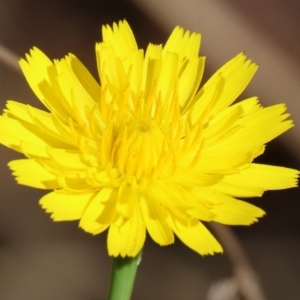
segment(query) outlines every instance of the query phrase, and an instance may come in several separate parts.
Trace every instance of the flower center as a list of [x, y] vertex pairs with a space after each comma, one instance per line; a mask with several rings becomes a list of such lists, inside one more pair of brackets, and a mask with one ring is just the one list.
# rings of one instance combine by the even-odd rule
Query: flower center
[[120, 130], [115, 140], [114, 147], [114, 153], [113, 158], [114, 164], [118, 169], [120, 173], [124, 175], [129, 183], [132, 183], [133, 179], [137, 183], [152, 178], [155, 174], [157, 169], [161, 163], [162, 157], [164, 155], [165, 143], [165, 139], [163, 134], [156, 122], [148, 118], [140, 118], [138, 119], [133, 119], [127, 122]]

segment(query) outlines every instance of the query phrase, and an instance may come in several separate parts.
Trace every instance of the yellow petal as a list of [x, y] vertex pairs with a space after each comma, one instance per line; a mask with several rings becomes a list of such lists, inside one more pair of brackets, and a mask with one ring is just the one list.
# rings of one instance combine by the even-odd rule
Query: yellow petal
[[86, 231], [95, 235], [100, 233], [107, 229], [114, 219], [116, 212], [116, 194], [114, 190], [110, 188], [103, 188], [98, 192], [97, 192], [95, 196], [92, 200], [88, 205], [84, 211], [80, 221], [79, 226]]
[[57, 176], [57, 181], [59, 185], [59, 187], [65, 190], [67, 190], [71, 193], [83, 193], [88, 192], [92, 190], [94, 190], [95, 186], [91, 185], [86, 181], [85, 177], [82, 176], [79, 172], [77, 176], [68, 177], [68, 174], [61, 176]]
[[200, 170], [205, 173], [213, 173], [226, 174], [235, 172], [240, 167], [252, 161], [256, 153], [250, 153], [252, 152], [236, 154], [229, 153], [225, 153], [218, 151], [212, 152], [214, 151], [203, 151], [200, 160], [197, 165], [197, 170]]
[[52, 217], [54, 221], [66, 221], [77, 220], [81, 218], [84, 211], [86, 207], [93, 198], [95, 196], [94, 192], [79, 194], [72, 194], [61, 192], [54, 191], [48, 194], [41, 198], [39, 202], [42, 207], [47, 211], [45, 212], [51, 213], [51, 217]]
[[17, 160], [11, 161], [8, 165], [13, 172], [14, 177], [15, 176], [18, 183], [36, 188], [45, 189], [55, 189], [59, 188], [59, 184], [58, 184], [56, 176], [55, 176], [40, 165], [36, 160], [30, 159], [21, 159]]
[[20, 152], [21, 150], [20, 146], [22, 141], [24, 141], [32, 144], [36, 144], [38, 146], [47, 146], [59, 148], [63, 148], [66, 144], [52, 137], [39, 128], [38, 126], [27, 123], [23, 121], [19, 121], [5, 116], [0, 116], [0, 127], [1, 137], [0, 142], [4, 145], [15, 150]]
[[153, 86], [157, 84], [157, 80], [158, 80], [162, 65], [162, 49], [161, 45], [157, 45], [149, 44], [147, 48], [144, 61], [143, 72], [142, 90], [144, 90], [144, 95], [145, 99], [148, 99], [149, 95], [153, 88]]
[[[112, 30], [110, 26], [103, 26], [102, 29], [103, 42], [111, 46], [116, 51], [117, 51], [118, 56], [122, 57], [123, 58], [128, 56], [132, 53], [131, 52], [138, 49], [136, 41], [131, 29], [127, 22], [128, 21], [120, 21], [118, 25], [114, 22]], [[119, 46], [122, 45], [121, 47]]]
[[47, 146], [43, 146], [30, 143], [23, 141], [20, 144], [20, 149], [23, 154], [29, 158], [34, 158], [32, 159], [39, 158], [44, 158], [48, 159], [49, 157], [48, 153], [47, 152]]
[[237, 98], [244, 90], [247, 86], [257, 70], [258, 66], [247, 59], [244, 53], [240, 53], [224, 65], [210, 78], [206, 84], [209, 85], [212, 80], [213, 82], [215, 74], [221, 74], [226, 79], [224, 89], [220, 97], [214, 106], [211, 112], [212, 115], [215, 115], [234, 102]]
[[266, 214], [263, 210], [257, 207], [246, 202], [235, 199], [221, 194], [219, 194], [221, 199], [222, 204], [214, 206], [211, 210], [215, 214], [213, 220], [220, 223], [228, 225], [249, 225], [257, 221], [261, 217]]
[[211, 119], [211, 111], [213, 107], [219, 99], [225, 87], [225, 79], [221, 74], [217, 74], [212, 82], [208, 85], [204, 85], [201, 89], [195, 96], [192, 102], [192, 104], [188, 113], [188, 119], [192, 126], [200, 122], [200, 123], [204, 124]]
[[233, 135], [229, 137], [225, 140], [217, 144], [213, 145], [208, 145], [207, 148], [222, 148], [222, 150], [234, 153], [245, 151], [256, 148], [268, 142], [289, 129], [293, 126], [293, 122], [290, 120], [285, 120], [289, 115], [284, 113], [286, 109], [285, 104], [278, 104], [262, 109], [255, 111], [255, 112], [244, 117], [239, 120], [238, 124], [241, 125], [240, 129]]
[[157, 199], [167, 207], [171, 207], [175, 209], [186, 210], [189, 214], [202, 220], [208, 221], [212, 219], [213, 213], [204, 205], [196, 194], [192, 193], [190, 189], [182, 185], [170, 183], [166, 184], [159, 182], [161, 183], [156, 183], [155, 188], [152, 189], [153, 196]]
[[173, 91], [174, 93], [174, 88], [176, 80], [177, 79], [175, 75], [171, 76], [169, 75], [172, 74], [176, 74], [178, 69], [178, 56], [174, 53], [168, 52], [166, 56], [163, 61], [161, 70], [158, 82], [158, 92], [160, 93], [164, 103], [168, 103], [172, 102], [170, 101]]
[[68, 118], [71, 112], [64, 106], [65, 99], [63, 97], [60, 91], [59, 87], [57, 83], [57, 71], [56, 67], [44, 53], [37, 48], [35, 46], [26, 56], [26, 60], [22, 59], [20, 61], [20, 66], [27, 81], [31, 88], [39, 99], [51, 112], [55, 112], [57, 115]]
[[146, 198], [145, 197], [140, 199], [141, 208], [144, 220], [147, 230], [152, 238], [155, 242], [162, 246], [170, 244], [174, 242], [174, 238], [173, 233], [169, 225], [166, 220], [167, 216], [167, 212], [156, 199], [152, 197]]
[[[7, 109], [4, 109], [5, 115], [9, 117], [22, 120], [29, 123], [33, 123], [32, 120], [32, 119], [28, 113], [28, 105], [11, 100], [8, 100], [6, 104]], [[47, 115], [47, 113], [43, 111], [40, 112], [45, 113], [43, 114]], [[48, 115], [50, 115], [49, 112]]]
[[101, 81], [103, 87], [103, 81], [106, 82], [109, 89], [111, 95], [115, 95], [120, 93], [125, 87], [126, 81], [126, 70], [122, 62], [121, 58], [117, 56], [111, 48], [106, 46], [102, 44], [98, 44], [97, 49], [97, 53], [99, 56], [98, 60], [99, 62], [98, 70]]
[[[240, 53], [222, 67], [207, 81], [196, 95], [195, 98], [195, 107], [191, 107], [192, 117], [192, 121], [195, 122], [196, 120], [203, 119], [203, 113], [205, 112], [207, 120], [215, 116], [234, 102], [247, 86], [257, 69], [257, 65], [250, 62], [250, 60], [246, 60], [246, 57], [244, 53]], [[213, 93], [214, 97], [211, 97]]]
[[43, 133], [45, 136], [49, 136], [59, 141], [62, 147], [67, 148], [72, 148], [74, 142], [73, 138], [70, 134], [66, 135], [62, 135], [58, 129], [55, 122], [53, 120], [51, 113], [46, 112], [42, 110], [35, 108], [29, 105], [27, 105], [10, 100], [11, 101], [7, 101], [5, 112], [5, 116], [16, 120], [23, 124], [30, 124], [30, 126], [36, 126], [41, 134]]
[[222, 223], [230, 225], [247, 225], [251, 224], [261, 217], [265, 214], [263, 210], [257, 207], [242, 201], [236, 199], [228, 195], [221, 193], [212, 187], [210, 188], [196, 188], [192, 191], [197, 194], [200, 200], [205, 206], [209, 208], [213, 216], [212, 220]]
[[127, 256], [134, 257], [140, 252], [144, 244], [146, 236], [146, 231], [145, 224], [143, 220], [141, 211], [138, 202], [136, 202], [134, 211], [128, 219], [121, 218], [111, 225], [109, 229], [108, 238], [107, 242], [108, 250], [109, 255], [115, 257], [119, 255], [123, 257]]
[[205, 58], [201, 57], [196, 57], [188, 62], [184, 70], [180, 70], [181, 74], [179, 78], [178, 85], [179, 92], [178, 90], [179, 103], [182, 108], [182, 116], [187, 111], [198, 89], [203, 75], [204, 69]]
[[299, 175], [299, 171], [297, 170], [282, 167], [274, 166], [259, 164], [251, 164], [248, 168], [241, 170], [240, 174], [235, 174], [229, 175], [224, 178], [223, 182], [241, 187], [250, 188], [257, 188], [265, 190], [276, 190], [289, 188], [297, 186], [297, 179]]
[[212, 189], [221, 193], [235, 197], [258, 197], [262, 196], [262, 195], [264, 191], [265, 190], [260, 187], [239, 185], [238, 182], [236, 184], [228, 182], [227, 178], [229, 178], [232, 176], [225, 176], [225, 178], [220, 182], [211, 187]]
[[70, 54], [66, 57], [66, 61], [70, 69], [70, 71], [65, 75], [66, 79], [78, 83], [70, 87], [75, 91], [75, 95], [79, 96], [80, 95], [84, 96], [83, 103], [84, 103], [83, 108], [85, 105], [90, 108], [94, 105], [95, 101], [98, 101], [100, 94], [100, 86], [98, 83], [85, 66], [81, 62], [76, 56]]
[[65, 168], [77, 170], [85, 170], [90, 167], [97, 166], [97, 161], [95, 157], [91, 155], [87, 154], [83, 154], [77, 150], [57, 149], [52, 148], [48, 148], [47, 150], [48, 156], [51, 160], [55, 162]]
[[209, 186], [215, 184], [221, 180], [223, 176], [222, 174], [207, 174], [199, 172], [192, 171], [180, 170], [178, 167], [178, 170], [172, 179], [173, 181], [179, 183], [177, 184], [182, 184], [190, 186], [195, 186], [193, 185], [202, 186]]
[[79, 60], [78, 58], [71, 54], [60, 61], [56, 63], [56, 67], [59, 73], [58, 77], [58, 84], [59, 84], [61, 93], [67, 104], [68, 110], [71, 110], [71, 114], [76, 121], [82, 125], [87, 124], [89, 115], [96, 102], [100, 97], [100, 87], [96, 81]]
[[[132, 92], [132, 96], [135, 97], [139, 97], [142, 89], [142, 78], [144, 59], [144, 54], [142, 50], [140, 50], [132, 53], [131, 57], [128, 58], [128, 63], [130, 66], [130, 80], [129, 78], [130, 84], [130, 88]], [[135, 99], [136, 102], [139, 99]]]
[[205, 255], [223, 252], [222, 247], [214, 237], [202, 223], [195, 219], [188, 225], [185, 225], [180, 221], [171, 213], [170, 214], [169, 223], [172, 228], [174, 232], [184, 244], [201, 255]]
[[118, 214], [123, 218], [125, 219], [129, 219], [135, 212], [135, 204], [137, 200], [137, 194], [135, 190], [132, 186], [127, 184], [127, 182], [125, 182], [119, 187], [117, 205], [116, 209]]
[[237, 122], [239, 118], [243, 115], [243, 108], [240, 106], [231, 106], [214, 118], [208, 123], [203, 131], [204, 136], [206, 141], [206, 144], [210, 144], [224, 135], [228, 131], [237, 126]]
[[31, 88], [39, 99], [44, 105], [50, 109], [45, 101], [44, 94], [40, 91], [39, 84], [44, 81], [49, 81], [49, 76], [53, 75], [49, 71], [51, 68], [53, 71], [53, 64], [51, 60], [41, 51], [35, 47], [30, 51], [30, 56], [28, 53], [26, 56], [27, 61], [23, 59], [20, 60], [20, 66]]
[[188, 31], [184, 31], [182, 27], [177, 26], [172, 32], [165, 45], [163, 50], [163, 54], [164, 56], [169, 52], [178, 53], [176, 54], [180, 55], [180, 60], [189, 59], [192, 57], [198, 56], [200, 47], [201, 39], [201, 35], [198, 33], [192, 33], [192, 34]]

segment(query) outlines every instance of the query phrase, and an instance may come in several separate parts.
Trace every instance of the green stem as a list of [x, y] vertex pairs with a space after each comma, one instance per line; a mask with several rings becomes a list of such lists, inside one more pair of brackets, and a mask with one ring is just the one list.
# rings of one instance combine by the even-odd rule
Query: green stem
[[137, 268], [141, 260], [142, 252], [140, 252], [137, 256], [132, 258], [128, 257], [123, 258], [119, 256], [114, 258], [113, 258], [111, 279], [109, 294], [108, 300], [130, 300], [135, 279]]

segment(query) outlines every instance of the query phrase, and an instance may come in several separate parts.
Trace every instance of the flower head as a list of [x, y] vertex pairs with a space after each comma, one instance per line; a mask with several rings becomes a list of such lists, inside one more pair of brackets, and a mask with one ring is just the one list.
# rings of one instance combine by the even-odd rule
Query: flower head
[[108, 253], [113, 256], [136, 256], [143, 246], [147, 230], [153, 240], [160, 245], [173, 244], [175, 235], [189, 247], [203, 255], [222, 251], [221, 246], [201, 222], [214, 221], [231, 225], [249, 225], [264, 215], [264, 210], [236, 198], [243, 198], [261, 196], [265, 190], [290, 188], [296, 186], [297, 170], [253, 163], [254, 158], [263, 153], [265, 144], [293, 126], [284, 104], [263, 108], [256, 97], [232, 104], [245, 88], [257, 70], [257, 66], [240, 53], [222, 67], [199, 89], [204, 67], [205, 57], [199, 57], [200, 35], [186, 31], [179, 27], [175, 28], [165, 46], [149, 44], [145, 52], [138, 47], [129, 25], [125, 21], [102, 29], [103, 41], [95, 46], [100, 83], [95, 79], [75, 56], [71, 54], [60, 60], [52, 61], [36, 47], [20, 63], [23, 72], [32, 90], [49, 111], [44, 111], [18, 102], [8, 101], [6, 110], [0, 118], [0, 143], [24, 154], [27, 158], [12, 161], [8, 164], [19, 183], [37, 188], [53, 190], [40, 199], [40, 204], [55, 221], [79, 220], [79, 227], [92, 234], [98, 234], [108, 229]]

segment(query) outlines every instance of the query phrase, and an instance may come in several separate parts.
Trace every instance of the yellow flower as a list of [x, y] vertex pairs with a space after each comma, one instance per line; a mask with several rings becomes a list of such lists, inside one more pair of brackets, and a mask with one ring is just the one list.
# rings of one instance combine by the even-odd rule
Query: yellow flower
[[18, 102], [8, 101], [4, 115], [0, 117], [0, 143], [24, 154], [27, 158], [11, 161], [9, 165], [18, 183], [37, 188], [53, 190], [40, 199], [41, 205], [55, 221], [79, 220], [79, 227], [92, 234], [98, 234], [108, 229], [108, 251], [111, 256], [136, 256], [143, 246], [147, 230], [153, 240], [160, 245], [173, 244], [175, 235], [190, 248], [203, 255], [222, 251], [221, 246], [201, 222], [213, 221], [231, 225], [249, 225], [264, 215], [264, 211], [234, 197], [243, 198], [261, 196], [264, 191], [294, 187], [298, 176], [298, 170], [252, 163], [253, 159], [263, 153], [265, 144], [293, 126], [284, 104], [263, 108], [256, 97], [232, 104], [245, 88], [257, 70], [257, 65], [246, 59], [244, 52], [239, 54], [221, 68], [199, 89], [205, 58], [198, 56], [200, 44], [200, 34], [185, 31], [179, 27], [175, 28], [165, 46], [149, 44], [145, 53], [138, 48], [133, 34], [126, 21], [102, 28], [103, 41], [95, 46], [100, 83], [96, 81], [79, 60], [72, 54], [53, 62], [37, 48], [33, 48], [20, 65], [29, 85], [48, 111], [44, 111]]

